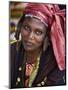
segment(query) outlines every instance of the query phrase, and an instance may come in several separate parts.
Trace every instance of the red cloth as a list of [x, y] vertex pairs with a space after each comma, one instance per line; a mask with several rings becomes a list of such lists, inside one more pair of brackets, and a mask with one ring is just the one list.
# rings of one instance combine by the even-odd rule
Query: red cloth
[[26, 76], [25, 81], [25, 87], [28, 87], [29, 82], [29, 78], [32, 72], [34, 65], [34, 64], [29, 63], [31, 64], [26, 63], [26, 69], [25, 78]]
[[27, 14], [33, 15], [39, 17], [41, 21], [42, 19], [43, 23], [45, 23], [50, 27], [51, 27], [50, 35], [52, 43], [54, 54], [56, 58], [57, 63], [60, 70], [64, 70], [65, 68], [65, 39], [63, 31], [65, 31], [65, 25], [64, 27], [65, 21], [65, 10], [59, 10], [61, 9], [57, 6], [59, 5], [54, 4], [56, 5], [52, 4], [44, 4], [38, 3], [40, 4], [36, 3], [28, 3], [26, 9], [25, 7], [24, 13]]

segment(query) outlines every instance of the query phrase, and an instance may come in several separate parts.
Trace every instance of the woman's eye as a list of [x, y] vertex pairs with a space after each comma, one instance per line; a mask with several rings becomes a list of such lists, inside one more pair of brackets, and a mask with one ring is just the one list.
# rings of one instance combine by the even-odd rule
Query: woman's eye
[[40, 31], [36, 31], [37, 36], [38, 35], [40, 35], [44, 32]]
[[30, 29], [29, 26], [25, 25], [24, 27], [23, 25], [24, 30], [29, 31], [30, 33]]

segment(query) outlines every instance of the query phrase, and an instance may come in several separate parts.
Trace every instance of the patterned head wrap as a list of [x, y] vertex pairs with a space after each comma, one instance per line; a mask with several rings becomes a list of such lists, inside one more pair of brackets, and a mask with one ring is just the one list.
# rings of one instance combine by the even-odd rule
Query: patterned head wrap
[[47, 4], [35, 3], [28, 3], [24, 11], [24, 13], [26, 16], [30, 16], [35, 17], [39, 19], [47, 26], [51, 28], [50, 33], [51, 40], [53, 48], [54, 54], [56, 58], [57, 63], [60, 70], [64, 70], [65, 68], [65, 37], [63, 31], [65, 31], [65, 9], [61, 10], [60, 9], [58, 5], [51, 4]]

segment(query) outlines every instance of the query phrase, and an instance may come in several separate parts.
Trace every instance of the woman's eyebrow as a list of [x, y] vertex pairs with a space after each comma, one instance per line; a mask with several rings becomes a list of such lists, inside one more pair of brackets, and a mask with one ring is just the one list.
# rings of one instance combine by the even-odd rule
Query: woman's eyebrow
[[39, 31], [44, 32], [45, 30], [37, 28], [36, 27], [36, 31]]
[[29, 23], [23, 22], [25, 23], [22, 23], [23, 26], [30, 26]]
[[46, 30], [46, 28], [37, 27], [39, 28], [35, 29], [43, 32], [47, 31]]

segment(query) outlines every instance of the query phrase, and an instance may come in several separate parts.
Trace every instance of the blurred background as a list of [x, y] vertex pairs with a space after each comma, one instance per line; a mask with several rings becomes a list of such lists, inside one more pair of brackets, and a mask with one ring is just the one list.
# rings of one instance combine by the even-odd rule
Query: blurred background
[[12, 43], [16, 41], [15, 37], [15, 33], [17, 25], [18, 22], [20, 18], [23, 14], [23, 11], [27, 4], [28, 3], [17, 2], [13, 2], [13, 1], [9, 3], [9, 30], [10, 28], [9, 32], [10, 36], [9, 34], [10, 42], [11, 43]]

